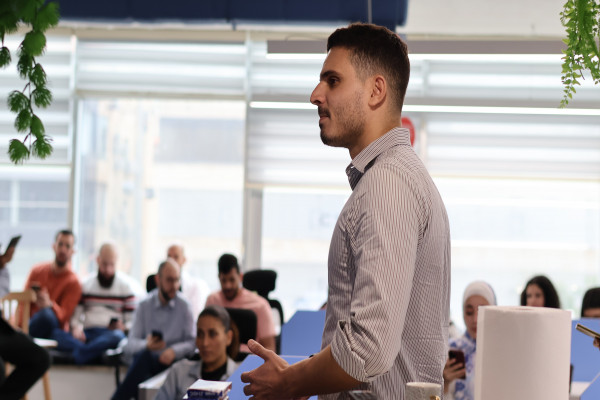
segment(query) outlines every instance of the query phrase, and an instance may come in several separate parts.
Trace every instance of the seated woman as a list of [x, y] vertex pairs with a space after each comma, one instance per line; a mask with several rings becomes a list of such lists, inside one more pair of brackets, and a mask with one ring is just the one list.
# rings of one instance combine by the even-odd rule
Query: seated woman
[[464, 353], [465, 364], [463, 364], [454, 358], [449, 358], [447, 361], [443, 371], [444, 383], [444, 398], [465, 399], [474, 400], [474, 368], [476, 351], [478, 306], [496, 305], [496, 300], [494, 292], [490, 285], [482, 281], [476, 281], [469, 284], [466, 288], [463, 295], [463, 315], [466, 331], [463, 336], [449, 341], [449, 345], [450, 351], [459, 350]]
[[540, 275], [534, 277], [528, 281], [521, 295], [521, 299], [520, 304], [523, 306], [541, 307], [556, 308], [560, 308], [560, 302], [558, 294], [551, 281], [546, 276]]
[[189, 386], [199, 379], [218, 381], [226, 380], [236, 369], [237, 365], [232, 359], [236, 355], [239, 345], [232, 329], [229, 314], [222, 306], [213, 305], [205, 308], [199, 315], [197, 323], [197, 332], [196, 345], [199, 351], [200, 360], [196, 361], [184, 359], [176, 363], [171, 367], [166, 379], [154, 400], [181, 400], [186, 393]]
[[582, 302], [581, 311], [581, 318], [600, 318], [600, 287], [588, 289], [584, 295]]

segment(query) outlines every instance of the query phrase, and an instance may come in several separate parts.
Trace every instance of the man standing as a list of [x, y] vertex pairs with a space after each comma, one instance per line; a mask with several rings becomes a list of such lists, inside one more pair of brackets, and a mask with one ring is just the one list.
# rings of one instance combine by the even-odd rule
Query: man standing
[[340, 214], [332, 238], [329, 255], [329, 289], [326, 318], [321, 351], [310, 358], [291, 366], [253, 341], [249, 349], [265, 359], [263, 366], [242, 375], [242, 381], [251, 383], [243, 390], [258, 400], [335, 393], [324, 398], [346, 399], [349, 389], [369, 389], [379, 399], [403, 399], [406, 382], [421, 381], [443, 384], [442, 372], [446, 357], [450, 286], [450, 244], [448, 220], [442, 200], [429, 174], [411, 147], [408, 130], [401, 128], [401, 112], [410, 70], [406, 45], [396, 34], [384, 28], [366, 24], [354, 24], [333, 33], [328, 40], [328, 54], [322, 69], [319, 83], [311, 95], [311, 103], [317, 104], [321, 139], [327, 145], [348, 148], [352, 161], [346, 171], [353, 192]]
[[[267, 349], [275, 351], [276, 347], [276, 343], [275, 339], [276, 333], [271, 308], [268, 302], [260, 296], [241, 287], [242, 280], [242, 276], [237, 258], [233, 255], [229, 254], [223, 254], [218, 261], [218, 275], [221, 286], [221, 290], [211, 294], [206, 301], [206, 305], [219, 305], [226, 308], [233, 308], [250, 309], [256, 314], [257, 320], [257, 338], [259, 343]], [[242, 344], [242, 351], [246, 351], [245, 344]]]
[[111, 400], [129, 400], [138, 396], [138, 384], [166, 369], [174, 362], [193, 352], [195, 348], [196, 325], [188, 304], [179, 293], [180, 267], [174, 260], [168, 259], [160, 264], [156, 278], [157, 288], [148, 294], [147, 298], [140, 303], [135, 313], [134, 321], [128, 336], [128, 342], [124, 349], [125, 356], [133, 356], [133, 360], [124, 380], [113, 395]]
[[57, 232], [53, 246], [55, 254], [55, 261], [40, 263], [33, 267], [26, 281], [25, 288], [35, 290], [37, 297], [36, 302], [32, 304], [31, 309], [32, 317], [29, 324], [29, 332], [32, 337], [49, 338], [56, 327], [68, 332], [70, 318], [81, 297], [81, 287], [76, 275], [71, 269], [71, 258], [75, 251], [75, 238], [73, 232], [67, 229]]
[[135, 292], [128, 280], [124, 279], [116, 270], [117, 256], [117, 251], [114, 245], [108, 243], [101, 246], [97, 257], [98, 271], [96, 276], [91, 276], [83, 282], [81, 300], [75, 311], [71, 320], [71, 334], [60, 329], [56, 329], [52, 334], [52, 338], [58, 341], [58, 349], [62, 351], [71, 352], [76, 364], [86, 364], [98, 358], [109, 348], [115, 348], [125, 336], [125, 327], [130, 325], [132, 313], [135, 307]]
[[178, 244], [172, 244], [167, 251], [167, 258], [170, 258], [176, 261], [179, 265], [181, 269], [181, 290], [184, 297], [189, 302], [195, 321], [203, 308], [210, 291], [207, 283], [203, 280], [195, 278], [189, 274], [184, 266], [187, 260], [185, 256], [183, 245]]

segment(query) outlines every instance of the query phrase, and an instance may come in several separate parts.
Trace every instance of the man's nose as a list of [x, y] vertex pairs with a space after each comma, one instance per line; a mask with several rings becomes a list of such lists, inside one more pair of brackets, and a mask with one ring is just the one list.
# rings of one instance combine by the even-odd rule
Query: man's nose
[[315, 88], [311, 94], [310, 98], [310, 102], [314, 105], [319, 105], [323, 104], [323, 97], [321, 87], [321, 83], [319, 83]]

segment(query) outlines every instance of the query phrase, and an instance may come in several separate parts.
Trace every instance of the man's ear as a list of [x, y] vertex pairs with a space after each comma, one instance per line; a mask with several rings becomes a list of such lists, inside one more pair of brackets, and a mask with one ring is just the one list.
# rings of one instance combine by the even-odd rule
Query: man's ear
[[231, 345], [233, 338], [233, 330], [231, 329], [229, 329], [226, 334], [227, 338], [227, 340], [226, 342], [227, 346]]
[[383, 104], [387, 96], [387, 83], [385, 79], [382, 75], [374, 75], [370, 80], [370, 97], [368, 102], [369, 106], [374, 108], [378, 107]]

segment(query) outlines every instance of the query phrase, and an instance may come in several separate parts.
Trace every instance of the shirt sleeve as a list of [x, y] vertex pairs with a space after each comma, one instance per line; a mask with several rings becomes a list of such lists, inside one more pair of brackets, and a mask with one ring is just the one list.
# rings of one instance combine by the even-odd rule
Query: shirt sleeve
[[131, 356], [142, 350], [146, 348], [146, 342], [144, 326], [144, 307], [145, 303], [141, 303], [137, 309], [134, 314], [133, 323], [129, 332], [126, 346], [124, 348], [124, 353], [129, 356]]
[[196, 325], [195, 325], [193, 316], [189, 307], [185, 307], [185, 310], [182, 327], [184, 329], [183, 340], [175, 343], [170, 346], [174, 351], [176, 355], [176, 359], [180, 359], [193, 352], [195, 349]]
[[383, 164], [372, 167], [362, 178], [355, 205], [347, 224], [350, 251], [355, 262], [347, 267], [355, 274], [349, 318], [338, 322], [331, 345], [332, 354], [337, 363], [351, 376], [362, 382], [370, 381], [390, 370], [400, 350], [403, 330], [411, 292], [416, 259], [417, 247], [421, 231], [422, 210], [420, 197], [408, 178], [391, 166]]
[[60, 302], [56, 301], [52, 303], [52, 308], [61, 326], [63, 326], [68, 323], [76, 307], [80, 303], [82, 291], [79, 281], [75, 278], [64, 288], [64, 295], [61, 297]]
[[267, 301], [261, 298], [260, 300], [264, 300], [260, 302], [260, 305], [255, 311], [257, 315], [257, 337], [260, 341], [260, 339], [268, 338], [276, 336], [276, 331], [275, 326], [273, 320], [273, 316], [270, 305]]

